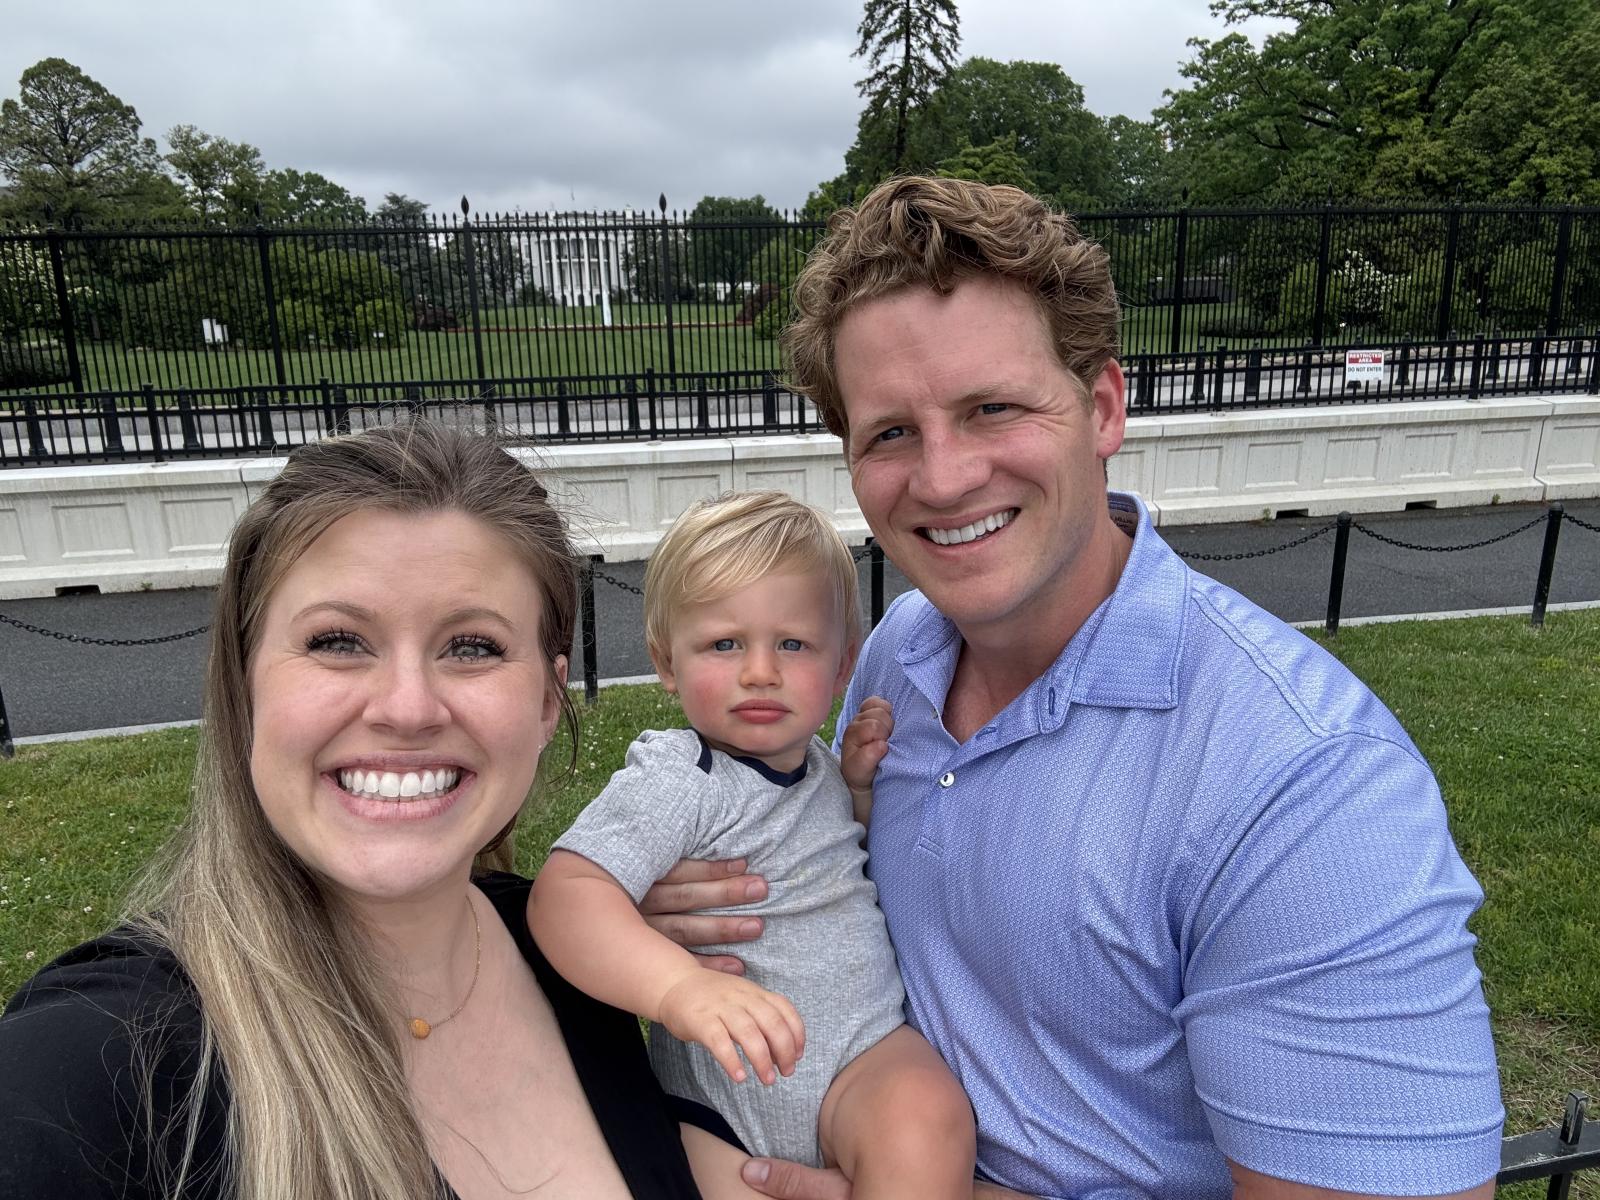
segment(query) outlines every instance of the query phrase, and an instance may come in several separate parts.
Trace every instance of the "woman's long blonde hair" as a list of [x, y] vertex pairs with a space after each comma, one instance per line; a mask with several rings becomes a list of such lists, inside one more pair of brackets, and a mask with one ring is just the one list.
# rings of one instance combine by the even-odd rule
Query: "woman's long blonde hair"
[[[170, 946], [198, 991], [203, 1018], [201, 1071], [188, 1107], [173, 1117], [191, 1127], [177, 1142], [189, 1147], [160, 1189], [175, 1196], [201, 1164], [190, 1162], [201, 1097], [221, 1073], [232, 1099], [227, 1131], [231, 1192], [242, 1200], [390, 1200], [441, 1195], [442, 1187], [406, 1085], [395, 1002], [366, 938], [324, 883], [289, 851], [265, 820], [249, 774], [253, 714], [247, 674], [268, 599], [287, 568], [334, 522], [356, 510], [456, 511], [478, 518], [506, 538], [530, 567], [543, 593], [540, 633], [546, 663], [571, 653], [577, 609], [577, 560], [563, 521], [536, 476], [492, 440], [422, 422], [337, 438], [298, 449], [240, 520], [232, 536], [217, 597], [205, 686], [203, 727], [189, 816], [134, 892], [130, 920]], [[510, 825], [477, 858], [482, 869], [510, 866]], [[569, 731], [576, 735], [576, 711], [564, 687], [557, 687]]]

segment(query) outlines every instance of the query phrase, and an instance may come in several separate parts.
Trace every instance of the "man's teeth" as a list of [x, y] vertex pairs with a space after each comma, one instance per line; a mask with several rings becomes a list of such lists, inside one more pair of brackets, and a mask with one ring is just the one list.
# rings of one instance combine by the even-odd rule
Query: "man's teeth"
[[926, 533], [931, 540], [940, 545], [951, 545], [969, 542], [1005, 526], [1010, 523], [1016, 513], [1015, 509], [991, 515], [957, 529], [940, 529], [926, 526]]
[[456, 768], [442, 768], [438, 770], [399, 773], [348, 769], [337, 772], [340, 787], [351, 794], [397, 798], [411, 798], [424, 795], [435, 795], [447, 792], [456, 787], [461, 772]]

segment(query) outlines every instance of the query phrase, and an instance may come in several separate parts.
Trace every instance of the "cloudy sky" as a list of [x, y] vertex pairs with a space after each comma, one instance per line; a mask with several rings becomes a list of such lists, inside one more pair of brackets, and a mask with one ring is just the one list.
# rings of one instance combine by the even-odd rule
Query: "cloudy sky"
[[[409, 0], [280, 0], [272, 5], [165, 0], [0, 0], [0, 96], [16, 97], [20, 71], [45, 56], [63, 56], [137, 109], [145, 134], [158, 138], [178, 122], [258, 146], [269, 166], [319, 171], [375, 203], [397, 190], [443, 210], [467, 193], [478, 211], [648, 207], [663, 190], [674, 208], [691, 206], [701, 195], [761, 195], [783, 207], [799, 205], [818, 182], [839, 172], [862, 105], [854, 86], [866, 68], [852, 57], [861, 0], [679, 0], [466, 0], [455, 4]], [[962, 0], [962, 55], [1054, 61], [1084, 88], [1091, 111], [1145, 117], [1178, 80], [1187, 38], [1220, 33], [1203, 0]]]

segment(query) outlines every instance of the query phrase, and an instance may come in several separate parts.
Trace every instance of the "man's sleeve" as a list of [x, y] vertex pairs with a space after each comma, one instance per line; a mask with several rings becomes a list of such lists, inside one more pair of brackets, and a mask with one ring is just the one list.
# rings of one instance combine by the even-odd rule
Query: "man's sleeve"
[[624, 767], [616, 773], [603, 791], [586, 807], [553, 847], [577, 853], [609, 872], [636, 901], [681, 858], [694, 857], [706, 846], [719, 804], [719, 792], [712, 777], [687, 756], [680, 737], [645, 735], [630, 745]]
[[1474, 1187], [1497, 1173], [1502, 1112], [1487, 1008], [1466, 922], [1483, 894], [1456, 852], [1433, 775], [1411, 749], [1377, 738], [1347, 734], [1314, 748], [1263, 789], [1238, 830], [1224, 831], [1206, 885], [1183, 925], [1184, 988], [1175, 1016], [1183, 1030], [1199, 1097], [1207, 1110], [1217, 1145], [1227, 1157], [1263, 1174], [1338, 1190], [1396, 1195], [1446, 1194]]

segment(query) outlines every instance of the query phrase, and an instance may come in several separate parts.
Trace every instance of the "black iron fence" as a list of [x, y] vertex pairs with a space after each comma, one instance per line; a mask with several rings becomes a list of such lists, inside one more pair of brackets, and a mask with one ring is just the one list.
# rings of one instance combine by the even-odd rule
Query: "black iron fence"
[[[0, 466], [269, 451], [338, 430], [429, 406], [544, 440], [761, 432], [817, 425], [805, 403], [782, 390], [778, 333], [788, 316], [790, 284], [824, 227], [801, 219], [706, 221], [664, 211], [653, 213], [481, 216], [345, 228], [0, 230]], [[1600, 208], [1345, 209], [1089, 213], [1080, 224], [1108, 249], [1123, 306], [1123, 353], [1134, 409], [1234, 408], [1600, 388]], [[1385, 350], [1386, 364], [1375, 383], [1347, 383], [1344, 350], [1356, 347]]]

